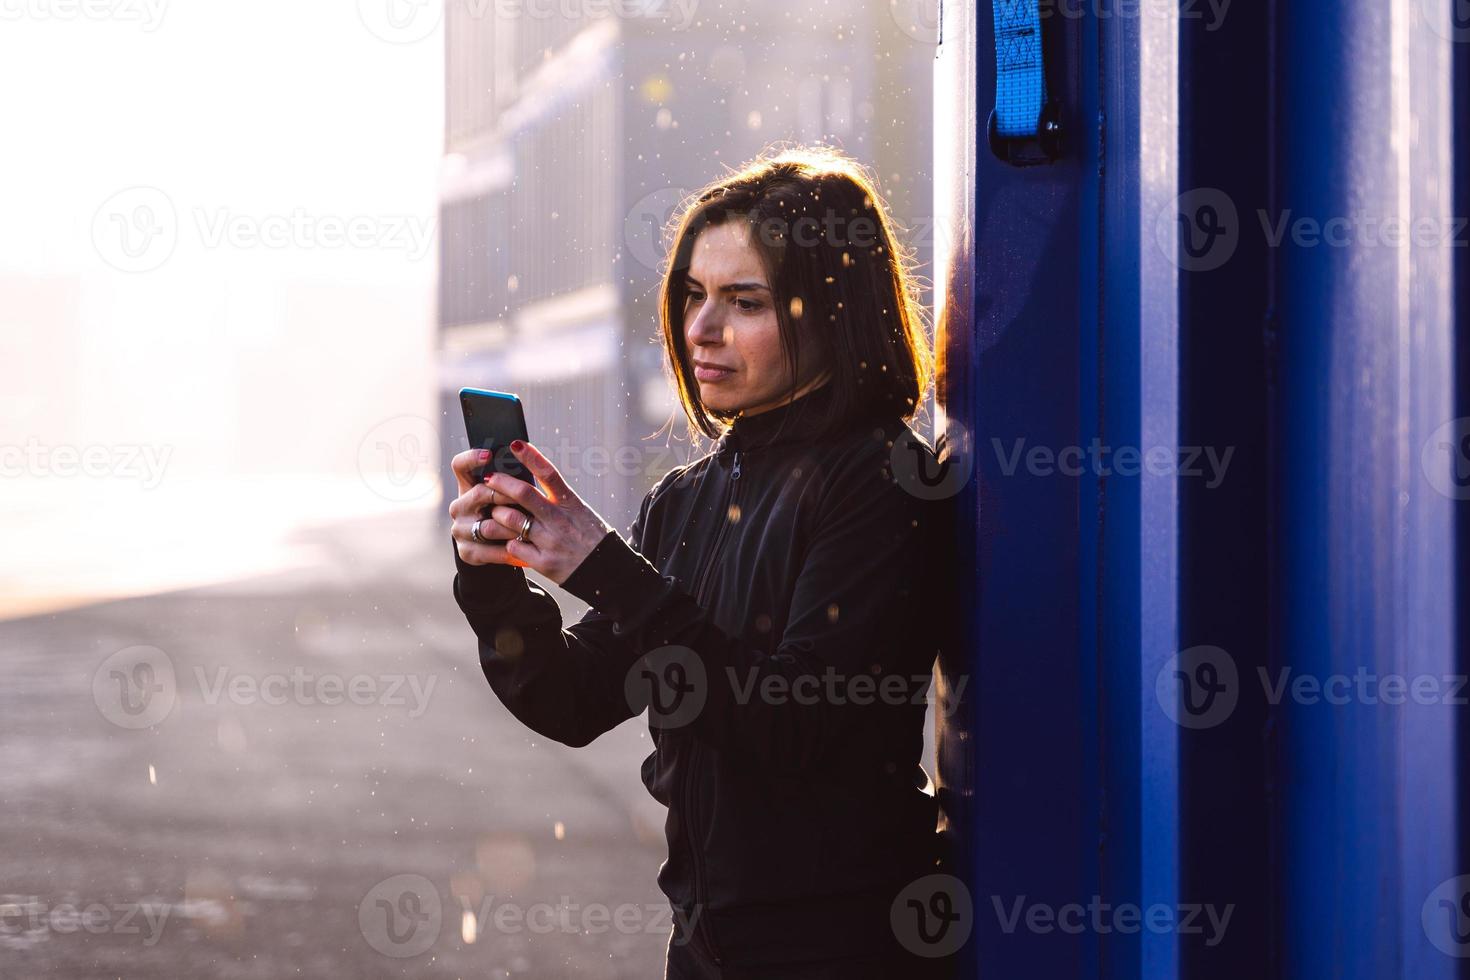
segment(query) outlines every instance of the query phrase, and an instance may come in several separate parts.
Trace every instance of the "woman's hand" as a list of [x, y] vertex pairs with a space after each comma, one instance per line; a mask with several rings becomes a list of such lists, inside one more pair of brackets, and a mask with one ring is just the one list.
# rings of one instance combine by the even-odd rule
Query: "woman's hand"
[[[537, 481], [538, 487], [504, 473], [491, 473], [482, 484], [473, 483], [472, 470], [488, 461], [489, 451], [471, 450], [455, 455], [452, 464], [461, 494], [450, 504], [451, 530], [460, 558], [469, 565], [502, 564], [532, 568], [560, 586], [613, 528], [579, 498], [552, 463], [531, 444], [515, 440], [510, 449]], [[510, 504], [517, 504], [530, 514], [531, 526], [524, 540], [517, 540], [528, 517]], [[481, 511], [493, 503], [489, 519], [481, 520]], [[475, 541], [472, 528], [478, 520], [481, 541]]]

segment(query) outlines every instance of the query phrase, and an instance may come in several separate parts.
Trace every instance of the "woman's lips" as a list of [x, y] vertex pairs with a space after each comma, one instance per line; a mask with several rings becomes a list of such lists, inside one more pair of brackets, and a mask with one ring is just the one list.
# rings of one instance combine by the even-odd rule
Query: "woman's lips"
[[715, 382], [723, 380], [733, 375], [734, 371], [730, 369], [713, 367], [696, 364], [694, 370], [696, 379], [703, 382]]

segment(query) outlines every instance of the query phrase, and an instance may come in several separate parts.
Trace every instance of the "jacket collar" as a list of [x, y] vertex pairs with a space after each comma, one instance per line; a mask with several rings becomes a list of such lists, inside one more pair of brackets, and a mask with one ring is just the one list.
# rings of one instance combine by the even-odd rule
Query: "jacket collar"
[[833, 383], [827, 382], [784, 405], [750, 416], [741, 414], [727, 428], [716, 444], [716, 451], [721, 457], [737, 451], [744, 451], [808, 439], [818, 433], [833, 396]]

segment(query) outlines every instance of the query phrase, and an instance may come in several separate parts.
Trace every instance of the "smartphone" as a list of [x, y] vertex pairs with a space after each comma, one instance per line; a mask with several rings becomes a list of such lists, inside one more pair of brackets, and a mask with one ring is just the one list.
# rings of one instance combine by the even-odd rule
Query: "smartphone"
[[[459, 393], [469, 445], [472, 449], [489, 450], [491, 455], [488, 461], [473, 471], [474, 482], [481, 483], [491, 472], [503, 472], [534, 485], [534, 477], [510, 450], [510, 443], [515, 440], [529, 441], [522, 404], [519, 398], [514, 394], [464, 387]], [[488, 518], [489, 507], [481, 515]], [[519, 505], [507, 504], [523, 511]]]

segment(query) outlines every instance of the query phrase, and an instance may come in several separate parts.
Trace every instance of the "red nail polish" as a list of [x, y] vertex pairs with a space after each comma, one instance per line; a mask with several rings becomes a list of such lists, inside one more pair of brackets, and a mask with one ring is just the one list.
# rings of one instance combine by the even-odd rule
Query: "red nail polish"
[[525, 448], [525, 443], [518, 439], [512, 441], [511, 446], [514, 451], [519, 452]]
[[480, 450], [478, 454], [478, 458], [483, 461], [484, 460], [488, 460], [490, 456], [489, 450]]

